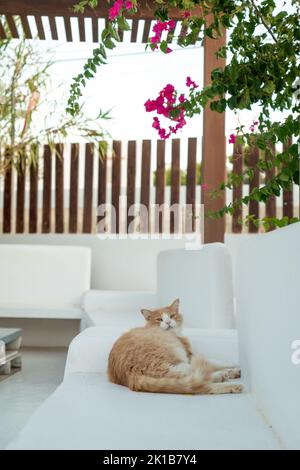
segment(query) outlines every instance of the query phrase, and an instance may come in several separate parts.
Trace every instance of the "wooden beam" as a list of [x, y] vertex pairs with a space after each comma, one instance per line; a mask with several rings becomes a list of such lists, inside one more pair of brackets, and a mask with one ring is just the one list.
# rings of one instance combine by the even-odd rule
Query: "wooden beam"
[[[210, 198], [210, 192], [218, 187], [221, 182], [225, 180], [226, 156], [225, 129], [225, 113], [221, 114], [211, 110], [208, 104], [204, 111], [203, 135], [202, 168], [201, 166], [202, 183], [201, 202], [204, 206], [205, 214], [209, 211], [216, 211], [222, 208], [225, 204], [225, 193], [220, 197], [213, 199]], [[204, 43], [204, 86], [208, 86], [211, 81], [211, 73], [216, 67], [225, 67], [225, 59], [217, 59], [215, 54], [220, 48], [226, 44], [226, 38], [225, 31], [223, 31], [223, 36], [217, 39], [211, 39], [205, 36]], [[224, 217], [216, 220], [205, 215], [204, 228], [204, 243], [219, 242], [224, 242], [225, 222]]]
[[[108, 3], [103, 1], [100, 2], [95, 10], [87, 6], [83, 15], [74, 12], [74, 8], [75, 0], [9, 0], [0, 0], [0, 14], [25, 15], [37, 15], [46, 16], [50, 15], [59, 16], [79, 16], [103, 18], [108, 17], [108, 9], [113, 5], [113, 0]], [[128, 18], [139, 19], [153, 19], [157, 5], [151, 0], [140, 0], [138, 12], [132, 15], [128, 14]], [[179, 20], [182, 19], [182, 13], [176, 9], [172, 8], [169, 11], [170, 18]], [[193, 14], [201, 13], [200, 7], [193, 10]]]

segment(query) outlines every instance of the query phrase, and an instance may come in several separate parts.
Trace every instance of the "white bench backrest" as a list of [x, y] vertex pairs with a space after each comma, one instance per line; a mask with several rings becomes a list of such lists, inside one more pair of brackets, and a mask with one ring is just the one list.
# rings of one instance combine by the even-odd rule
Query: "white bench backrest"
[[78, 305], [84, 292], [90, 288], [91, 258], [90, 248], [81, 247], [38, 245], [1, 245], [0, 247], [0, 306], [45, 306], [49, 307]]
[[200, 250], [171, 250], [160, 253], [158, 257], [158, 298], [161, 306], [167, 305], [176, 298], [180, 297], [181, 310], [184, 315], [186, 327], [219, 328], [232, 328], [234, 324], [233, 292], [231, 259], [227, 248], [222, 244], [216, 243], [203, 246]]

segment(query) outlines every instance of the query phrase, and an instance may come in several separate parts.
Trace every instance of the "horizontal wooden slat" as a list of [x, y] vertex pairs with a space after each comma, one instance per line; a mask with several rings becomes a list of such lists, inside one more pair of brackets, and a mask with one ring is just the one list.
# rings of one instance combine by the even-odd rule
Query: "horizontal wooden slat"
[[[51, 14], [58, 16], [79, 16], [82, 14], [74, 12], [74, 5], [76, 1], [72, 0], [7, 0], [0, 0], [0, 14], [11, 14], [16, 15], [21, 14], [46, 16]], [[150, 0], [138, 0], [139, 7], [137, 12], [133, 14], [127, 13], [129, 18], [142, 19], [153, 19], [155, 10], [157, 9], [157, 4]], [[111, 3], [100, 1], [95, 9], [89, 7], [85, 7], [84, 16], [88, 17], [92, 17], [94, 16], [102, 18], [108, 17], [108, 11], [111, 6]], [[175, 20], [178, 19], [178, 20], [182, 19], [182, 12], [177, 9], [171, 7], [169, 10], [169, 16]], [[201, 14], [201, 7], [193, 9], [193, 14]]]

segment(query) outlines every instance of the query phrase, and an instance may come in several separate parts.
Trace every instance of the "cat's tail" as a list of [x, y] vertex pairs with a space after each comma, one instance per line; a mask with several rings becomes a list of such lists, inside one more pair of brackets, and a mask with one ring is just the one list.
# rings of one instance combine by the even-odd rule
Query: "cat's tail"
[[210, 379], [210, 372], [207, 367], [207, 361], [201, 357], [194, 357], [191, 364], [192, 366], [191, 373], [184, 376], [180, 375], [176, 376], [166, 376], [158, 378], [145, 375], [137, 375], [133, 374], [130, 378], [129, 383], [129, 388], [135, 391], [158, 393], [189, 394], [198, 394], [207, 393], [207, 384]]

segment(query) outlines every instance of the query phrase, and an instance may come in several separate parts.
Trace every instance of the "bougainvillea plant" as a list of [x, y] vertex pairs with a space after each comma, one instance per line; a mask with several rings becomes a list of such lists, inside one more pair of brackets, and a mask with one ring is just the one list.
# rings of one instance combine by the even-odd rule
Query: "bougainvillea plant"
[[[230, 30], [227, 44], [217, 52], [217, 57], [231, 57], [224, 69], [217, 68], [211, 72], [211, 84], [200, 90], [189, 76], [186, 83], [188, 93], [176, 91], [172, 84], [167, 84], [155, 100], [149, 97], [145, 104], [146, 111], [156, 113], [152, 123], [161, 138], [167, 138], [180, 130], [193, 115], [199, 114], [206, 105], [216, 112], [223, 113], [228, 109], [237, 111], [246, 109], [250, 111], [253, 105], [259, 105], [260, 113], [255, 124], [248, 129], [241, 125], [229, 136], [230, 143], [234, 143], [238, 137], [244, 145], [257, 147], [267, 153], [273, 144], [284, 144], [284, 151], [276, 154], [274, 158], [261, 158], [258, 163], [259, 170], [263, 172], [275, 166], [276, 170], [274, 177], [262, 186], [254, 188], [250, 194], [233, 204], [238, 205], [248, 205], [250, 199], [265, 203], [272, 195], [279, 196], [282, 190], [291, 188], [292, 183], [299, 184], [299, 159], [298, 155], [300, 102], [295, 98], [293, 87], [295, 82], [300, 76], [300, 0], [290, 0], [287, 8], [285, 2], [269, 0], [154, 0], [156, 22], [148, 42], [153, 51], [160, 50], [167, 54], [172, 52], [163, 32], [174, 33], [174, 22], [169, 12], [175, 8], [181, 11], [182, 19], [187, 31], [185, 35], [175, 38], [181, 47], [185, 47], [197, 41], [201, 41], [204, 36], [214, 39], [221, 36], [224, 30]], [[126, 18], [139, 9], [138, 0], [117, 0], [111, 2], [108, 25], [102, 33], [100, 45], [93, 52], [93, 57], [85, 64], [83, 72], [73, 79], [67, 111], [74, 116], [80, 108], [79, 101], [87, 79], [93, 78], [98, 66], [105, 63], [107, 58], [106, 51], [115, 47], [120, 40], [119, 32], [131, 29]], [[216, 192], [230, 189], [239, 184], [244, 175], [233, 175], [227, 182], [216, 188]], [[84, 11], [86, 5], [97, 9], [99, 0], [83, 0], [74, 7], [76, 11]], [[216, 217], [233, 212], [235, 206], [231, 203], [216, 213], [210, 215]], [[264, 224], [282, 225], [295, 220], [281, 219], [264, 220]], [[280, 121], [273, 121], [271, 117], [274, 110], [282, 112], [285, 117]], [[160, 117], [170, 120], [169, 125], [162, 127]], [[245, 172], [251, 180], [253, 170], [246, 168]]]

